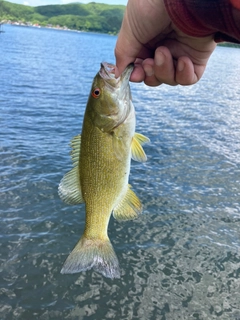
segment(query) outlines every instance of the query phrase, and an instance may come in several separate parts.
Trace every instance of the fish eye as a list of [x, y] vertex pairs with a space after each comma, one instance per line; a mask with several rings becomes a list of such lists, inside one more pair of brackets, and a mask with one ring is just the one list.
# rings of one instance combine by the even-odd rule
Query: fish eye
[[92, 96], [95, 98], [98, 98], [99, 97], [101, 92], [99, 88], [95, 88], [92, 92]]

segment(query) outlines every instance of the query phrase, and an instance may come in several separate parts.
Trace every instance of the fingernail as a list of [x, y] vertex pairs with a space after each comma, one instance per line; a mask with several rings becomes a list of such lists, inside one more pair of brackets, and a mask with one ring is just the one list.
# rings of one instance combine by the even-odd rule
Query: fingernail
[[178, 66], [177, 64], [178, 71], [181, 71], [179, 72], [183, 71], [184, 67], [184, 62], [180, 60], [179, 62], [178, 60]]
[[147, 66], [144, 66], [144, 69], [146, 76], [150, 77], [151, 76], [154, 74], [153, 68], [149, 65], [145, 65]]
[[164, 55], [160, 52], [159, 51], [156, 55], [155, 60], [156, 65], [159, 66], [163, 65], [163, 64], [165, 60], [165, 59]]

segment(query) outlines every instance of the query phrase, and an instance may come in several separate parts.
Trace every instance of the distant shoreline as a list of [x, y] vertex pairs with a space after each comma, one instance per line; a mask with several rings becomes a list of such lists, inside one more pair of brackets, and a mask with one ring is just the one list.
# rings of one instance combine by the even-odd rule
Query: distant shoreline
[[25, 27], [40, 28], [49, 29], [65, 31], [80, 32], [87, 32], [87, 31], [71, 29], [66, 27], [56, 26], [44, 26], [37, 24], [28, 24], [16, 21], [12, 22], [7, 22], [1, 25], [7, 25], [16, 26]]
[[[85, 33], [102, 34], [114, 36], [117, 36], [117, 34], [100, 32], [95, 31], [81, 30], [71, 29], [65, 26], [63, 27], [59, 26], [61, 25], [53, 26], [48, 26], [50, 25], [44, 26], [39, 24], [25, 23], [21, 22], [23, 21], [15, 21], [7, 20], [9, 21], [4, 21], [0, 22], [0, 26], [3, 27], [4, 25], [8, 25], [15, 26], [37, 28], [54, 30], [59, 31], [68, 31], [78, 33]], [[240, 48], [240, 44], [228, 42], [217, 43], [218, 46], [225, 47]], [[0, 33], [4, 33], [5, 31], [1, 29], [0, 28]]]
[[[56, 26], [58, 27], [53, 26], [53, 27], [38, 25], [27, 24], [15, 22], [11, 22], [11, 23], [6, 22], [1, 24], [2, 26], [7, 25], [13, 26], [16, 27], [23, 27], [39, 29], [43, 29], [61, 31], [65, 31], [77, 33], [86, 33], [99, 34], [113, 36], [117, 36], [116, 34], [93, 31], [81, 30], [71, 29], [66, 27]], [[4, 32], [6, 31], [1, 31]]]

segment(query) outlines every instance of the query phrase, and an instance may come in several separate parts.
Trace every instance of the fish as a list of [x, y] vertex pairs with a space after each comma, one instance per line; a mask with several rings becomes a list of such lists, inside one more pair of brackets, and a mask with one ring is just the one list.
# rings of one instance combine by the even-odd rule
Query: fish
[[120, 269], [118, 259], [108, 236], [108, 226], [111, 215], [116, 219], [122, 221], [136, 219], [142, 212], [142, 206], [141, 202], [128, 183], [130, 171], [131, 158], [137, 161], [144, 162], [148, 159], [141, 145], [150, 141], [146, 136], [135, 132], [136, 118], [129, 84], [129, 80], [133, 67], [133, 63], [127, 67], [120, 77], [115, 78], [115, 65], [103, 61], [93, 81], [84, 115], [81, 134], [71, 140], [73, 168], [60, 181], [58, 192], [61, 199], [65, 202], [73, 205], [85, 203], [85, 228], [82, 236], [66, 260], [61, 270], [61, 274], [71, 274], [92, 269], [106, 277], [113, 279], [120, 278]]

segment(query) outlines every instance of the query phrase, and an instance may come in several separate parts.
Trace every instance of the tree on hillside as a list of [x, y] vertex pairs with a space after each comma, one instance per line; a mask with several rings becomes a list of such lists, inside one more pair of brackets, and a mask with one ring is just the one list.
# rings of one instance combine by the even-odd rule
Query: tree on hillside
[[48, 24], [55, 25], [66, 26], [71, 29], [101, 32], [108, 33], [117, 33], [120, 28], [124, 10], [124, 6], [114, 5], [108, 5], [99, 3], [79, 4], [76, 3], [64, 5], [52, 5], [33, 7], [11, 3], [6, 1], [0, 0], [0, 21], [4, 19], [8, 20], [38, 23], [44, 26]]

